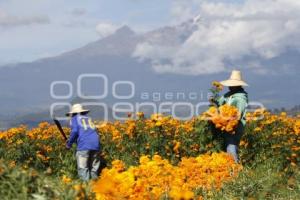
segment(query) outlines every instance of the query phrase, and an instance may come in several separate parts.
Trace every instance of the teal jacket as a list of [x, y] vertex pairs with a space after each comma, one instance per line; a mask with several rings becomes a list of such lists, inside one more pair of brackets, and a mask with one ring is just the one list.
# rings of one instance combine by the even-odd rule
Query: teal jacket
[[244, 128], [246, 124], [246, 108], [248, 105], [248, 94], [242, 89], [240, 90], [235, 92], [232, 92], [230, 91], [225, 94], [219, 98], [217, 103], [219, 107], [220, 106], [226, 104], [233, 106], [235, 106], [239, 111], [241, 115], [240, 121], [243, 127]]

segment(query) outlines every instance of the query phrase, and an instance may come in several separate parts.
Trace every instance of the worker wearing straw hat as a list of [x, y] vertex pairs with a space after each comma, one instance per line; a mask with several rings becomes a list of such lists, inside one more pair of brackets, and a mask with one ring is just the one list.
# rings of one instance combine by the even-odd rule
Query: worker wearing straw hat
[[236, 162], [239, 162], [238, 151], [238, 146], [240, 142], [241, 137], [243, 134], [245, 128], [246, 122], [246, 108], [248, 104], [248, 95], [243, 88], [243, 86], [248, 86], [248, 85], [243, 79], [240, 71], [234, 70], [233, 70], [229, 79], [219, 82], [224, 86], [226, 86], [230, 89], [227, 93], [220, 97], [217, 103], [219, 107], [220, 106], [226, 104], [228, 104], [234, 106], [239, 110], [240, 114], [240, 119], [237, 127], [235, 131], [235, 134], [224, 134], [225, 143], [226, 151], [231, 154], [232, 154]]
[[72, 117], [70, 122], [71, 126], [71, 132], [69, 140], [67, 142], [66, 146], [69, 150], [71, 148], [73, 143], [77, 143], [77, 149], [76, 156], [78, 172], [79, 177], [83, 180], [86, 181], [90, 179], [94, 179], [98, 177], [100, 166], [100, 143], [99, 136], [95, 129], [95, 127], [90, 117], [86, 114], [90, 111], [83, 108], [81, 104], [73, 104], [71, 111], [65, 115]]

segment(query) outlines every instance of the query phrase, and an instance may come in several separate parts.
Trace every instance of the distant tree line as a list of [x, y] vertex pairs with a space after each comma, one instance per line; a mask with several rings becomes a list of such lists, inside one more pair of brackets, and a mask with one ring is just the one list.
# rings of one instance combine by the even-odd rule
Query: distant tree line
[[272, 109], [269, 110], [271, 113], [278, 114], [282, 112], [286, 112], [287, 114], [291, 116], [295, 116], [299, 114], [300, 114], [300, 105], [297, 105], [289, 109], [283, 108], [285, 107]]

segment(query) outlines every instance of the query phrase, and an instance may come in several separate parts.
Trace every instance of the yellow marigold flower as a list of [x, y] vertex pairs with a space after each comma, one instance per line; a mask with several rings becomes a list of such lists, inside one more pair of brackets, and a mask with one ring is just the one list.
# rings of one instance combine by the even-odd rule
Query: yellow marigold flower
[[140, 119], [144, 118], [144, 113], [142, 112], [138, 112], [137, 111], [136, 116]]
[[148, 163], [150, 160], [148, 156], [141, 156], [139, 160], [140, 164], [142, 165]]
[[162, 120], [163, 117], [162, 114], [158, 113], [154, 114], [151, 115], [151, 120], [156, 120], [154, 121]]
[[173, 141], [174, 143], [173, 151], [177, 154], [179, 153], [179, 149], [181, 144], [179, 141]]
[[293, 127], [294, 132], [298, 135], [300, 135], [300, 118], [298, 121], [297, 119]]
[[220, 82], [214, 81], [213, 80], [212, 84], [214, 88], [218, 91], [222, 91], [223, 90], [223, 86]]
[[240, 146], [248, 147], [246, 146], [248, 146], [248, 142], [247, 142], [243, 140], [240, 141]]
[[189, 190], [185, 190], [179, 187], [173, 187], [170, 192], [170, 197], [175, 200], [192, 200], [194, 198], [194, 194], [193, 192]]
[[161, 121], [157, 121], [155, 124], [155, 126], [159, 127], [162, 126], [162, 122]]
[[116, 186], [117, 186], [115, 182], [114, 182], [112, 177], [108, 176], [100, 176], [103, 178], [99, 179], [96, 183], [94, 183], [92, 188], [96, 195], [96, 199], [99, 200], [105, 200], [110, 198], [108, 197], [115, 197], [116, 193], [117, 193]]
[[24, 143], [23, 140], [19, 139], [16, 141], [17, 146], [18, 145], [20, 145]]
[[121, 172], [125, 170], [125, 163], [124, 165], [123, 161], [119, 160], [114, 160], [112, 163], [112, 167], [118, 171], [119, 172]]
[[104, 128], [109, 125], [108, 124], [107, 122], [103, 122], [99, 127], [102, 128]]
[[83, 190], [82, 189], [82, 185], [78, 184], [77, 184], [73, 186], [74, 190], [79, 191]]
[[260, 127], [256, 127], [254, 130], [254, 132], [260, 132], [262, 129]]
[[62, 178], [62, 182], [66, 184], [70, 183], [70, 182], [73, 180], [65, 175], [63, 175]]
[[282, 117], [286, 117], [287, 115], [287, 113], [285, 112], [281, 112], [280, 115]]

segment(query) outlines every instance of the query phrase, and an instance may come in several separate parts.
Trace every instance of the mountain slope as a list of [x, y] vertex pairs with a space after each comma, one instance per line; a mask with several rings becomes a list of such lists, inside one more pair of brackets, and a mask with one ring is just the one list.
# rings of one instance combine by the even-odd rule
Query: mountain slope
[[[112, 35], [89, 44], [81, 48], [68, 52], [62, 54], [56, 57], [42, 59], [31, 63], [22, 63], [12, 66], [5, 66], [0, 68], [0, 108], [2, 112], [0, 119], [12, 121], [18, 116], [49, 110], [51, 104], [57, 102], [71, 102], [73, 98], [77, 97], [76, 91], [77, 87], [77, 78], [84, 73], [92, 73], [103, 74], [108, 77], [108, 97], [99, 101], [106, 103], [111, 107], [116, 102], [121, 101], [112, 97], [112, 86], [115, 81], [123, 80], [132, 81], [135, 85], [135, 94], [133, 98], [127, 101], [134, 102], [139, 102], [146, 101], [141, 98], [142, 94], [146, 92], [150, 94], [148, 101], [155, 101], [153, 97], [158, 92], [162, 97], [165, 92], [171, 92], [176, 95], [178, 93], [183, 92], [187, 95], [192, 92], [197, 93], [197, 99], [182, 99], [174, 98], [170, 101], [190, 101], [194, 102], [206, 101], [206, 92], [210, 86], [210, 82], [214, 80], [223, 80], [229, 76], [229, 72], [207, 75], [191, 76], [176, 74], [159, 74], [154, 71], [149, 60], [140, 61], [136, 58], [132, 56], [137, 45], [144, 42], [153, 43], [157, 43], [163, 45], [174, 45], [182, 43], [194, 30], [195, 21], [192, 20], [175, 27], [165, 27], [149, 32], [142, 34], [138, 34], [134, 32], [127, 26], [121, 28]], [[300, 94], [299, 90], [293, 90], [299, 83], [299, 70], [296, 66], [300, 63], [300, 58], [298, 50], [292, 50], [276, 58], [266, 61], [260, 61], [268, 68], [273, 68], [276, 73], [270, 74], [255, 71], [256, 69], [247, 69], [243, 70], [244, 76], [251, 87], [247, 88], [251, 100], [261, 102], [267, 106], [272, 107], [292, 106], [299, 103]], [[73, 85], [73, 93], [72, 98], [61, 100], [52, 99], [50, 95], [50, 86], [53, 81], [70, 81]], [[96, 92], [101, 93], [102, 83], [90, 81], [92, 82], [86, 87], [84, 92]], [[234, 66], [243, 66], [252, 61], [259, 58], [244, 58]], [[122, 88], [120, 92], [127, 94], [128, 88]], [[288, 64], [285, 69], [279, 67], [288, 62]]]

